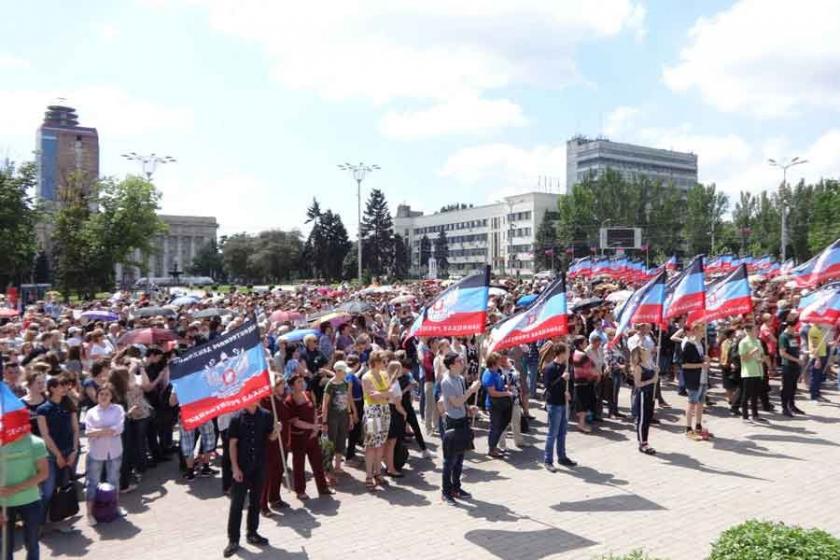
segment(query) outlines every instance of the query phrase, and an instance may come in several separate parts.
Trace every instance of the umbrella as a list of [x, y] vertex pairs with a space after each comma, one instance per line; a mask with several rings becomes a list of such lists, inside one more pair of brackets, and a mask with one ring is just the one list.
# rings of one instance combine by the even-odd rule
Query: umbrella
[[312, 327], [316, 327], [325, 322], [329, 322], [333, 328], [337, 328], [340, 325], [349, 322], [352, 318], [350, 313], [343, 311], [334, 311], [318, 317], [310, 323]]
[[618, 304], [623, 302], [627, 300], [634, 292], [630, 290], [620, 290], [614, 292], [610, 294], [606, 297], [606, 301], [611, 302]]
[[416, 298], [414, 295], [404, 294], [391, 299], [389, 303], [393, 305], [396, 304], [401, 304], [414, 302]]
[[602, 298], [585, 298], [577, 301], [572, 304], [570, 311], [574, 313], [580, 312], [584, 310], [592, 308], [597, 307], [603, 303]]
[[89, 321], [101, 321], [106, 322], [117, 321], [120, 317], [115, 313], [103, 310], [91, 310], [81, 313], [80, 317]]
[[280, 336], [278, 340], [286, 342], [297, 342], [303, 340], [307, 336], [311, 334], [313, 335], [317, 335], [318, 331], [314, 329], [298, 329]]
[[171, 309], [163, 307], [145, 307], [137, 309], [132, 313], [136, 317], [143, 317], [166, 316], [175, 316], [176, 312]]
[[502, 288], [498, 287], [490, 287], [488, 291], [489, 295], [492, 296], [506, 296], [508, 292]]
[[525, 295], [519, 298], [516, 302], [516, 306], [522, 307], [529, 305], [537, 299], [538, 295], [536, 294], [528, 294], [530, 295]]
[[136, 329], [129, 331], [122, 335], [118, 341], [120, 345], [142, 344], [147, 346], [159, 344], [163, 342], [171, 341], [176, 339], [176, 335], [170, 330], [158, 328], [144, 328], [142, 329]]
[[10, 318], [18, 316], [18, 311], [14, 309], [8, 308], [2, 308], [4, 309], [0, 309], [0, 318]]
[[229, 310], [224, 308], [208, 308], [199, 311], [191, 315], [194, 319], [199, 319], [215, 317], [220, 317], [223, 315], [229, 315], [233, 313]]
[[269, 321], [276, 323], [291, 322], [305, 318], [301, 313], [296, 311], [292, 311], [276, 310], [269, 317]]
[[367, 313], [376, 313], [376, 308], [372, 304], [361, 301], [350, 301], [339, 306], [338, 310], [345, 311], [354, 315], [361, 315]]
[[191, 305], [199, 302], [199, 298], [191, 295], [185, 295], [187, 296], [182, 296], [175, 299], [171, 302], [171, 305], [180, 306]]

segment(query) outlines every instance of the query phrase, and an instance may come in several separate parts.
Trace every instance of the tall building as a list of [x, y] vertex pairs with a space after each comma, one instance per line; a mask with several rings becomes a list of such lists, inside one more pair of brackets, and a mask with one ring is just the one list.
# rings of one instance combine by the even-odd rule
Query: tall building
[[655, 181], [674, 184], [678, 187], [687, 190], [694, 186], [698, 179], [698, 160], [696, 154], [667, 150], [616, 142], [603, 138], [592, 139], [581, 136], [577, 136], [567, 141], [567, 161], [566, 184], [567, 193], [571, 191], [573, 185], [580, 182], [590, 175], [596, 176], [610, 169], [617, 171], [628, 179], [643, 176]]
[[410, 249], [412, 274], [425, 274], [428, 270], [428, 262], [421, 262], [420, 249], [421, 239], [426, 235], [434, 248], [434, 242], [442, 230], [447, 237], [449, 272], [462, 275], [478, 269], [489, 263], [495, 273], [531, 275], [536, 272], [534, 265], [535, 236], [546, 211], [556, 211], [558, 194], [533, 192], [506, 197], [497, 203], [425, 215], [407, 205], [398, 206], [393, 228], [407, 243]]
[[45, 113], [44, 120], [37, 132], [38, 196], [43, 200], [55, 202], [59, 199], [61, 190], [76, 176], [80, 185], [90, 185], [99, 178], [99, 142], [96, 128], [79, 126], [79, 118], [74, 108], [61, 105], [49, 105]]

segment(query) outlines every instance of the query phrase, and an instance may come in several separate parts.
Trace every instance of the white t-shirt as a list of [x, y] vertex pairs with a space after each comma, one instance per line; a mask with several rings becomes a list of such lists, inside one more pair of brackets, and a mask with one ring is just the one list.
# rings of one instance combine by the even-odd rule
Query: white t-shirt
[[641, 336], [638, 332], [628, 339], [628, 351], [632, 352], [632, 351], [636, 346], [640, 346], [648, 351], [646, 360], [641, 366], [647, 369], [655, 369], [654, 356], [656, 346], [652, 337], [648, 335]]

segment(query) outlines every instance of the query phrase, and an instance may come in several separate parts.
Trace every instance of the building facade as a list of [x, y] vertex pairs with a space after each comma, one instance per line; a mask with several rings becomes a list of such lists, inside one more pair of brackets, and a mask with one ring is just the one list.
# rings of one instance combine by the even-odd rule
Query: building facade
[[580, 182], [590, 175], [598, 176], [608, 169], [615, 170], [627, 179], [644, 176], [652, 180], [675, 184], [679, 188], [687, 190], [697, 184], [698, 176], [698, 159], [696, 154], [667, 150], [616, 142], [603, 138], [591, 139], [578, 135], [567, 142], [567, 161], [566, 184], [567, 193], [571, 191], [573, 185]]
[[534, 265], [535, 237], [546, 211], [557, 211], [558, 194], [534, 192], [506, 197], [502, 201], [492, 204], [426, 215], [405, 205], [399, 205], [394, 220], [394, 231], [403, 237], [410, 249], [412, 273], [420, 275], [428, 273], [428, 262], [421, 262], [420, 250], [422, 237], [427, 236], [433, 249], [435, 240], [442, 232], [447, 236], [449, 273], [463, 275], [479, 269], [488, 263], [496, 274], [531, 275], [537, 272]]
[[96, 128], [79, 126], [79, 118], [74, 108], [61, 105], [52, 105], [47, 108], [43, 122], [37, 131], [36, 146], [38, 177], [37, 195], [44, 201], [55, 202], [59, 200], [62, 190], [72, 182], [77, 185], [89, 186], [99, 179], [99, 140]]
[[[216, 240], [218, 225], [216, 217], [192, 216], [158, 215], [167, 224], [168, 230], [165, 234], [157, 236], [155, 243], [156, 250], [154, 254], [146, 256], [146, 269], [145, 273], [134, 267], [117, 265], [116, 274], [117, 282], [125, 286], [133, 284], [137, 279], [143, 276], [154, 277], [168, 277], [176, 265], [178, 270], [184, 273], [188, 270], [197, 253], [207, 244]], [[132, 258], [138, 263], [143, 257], [136, 251]]]

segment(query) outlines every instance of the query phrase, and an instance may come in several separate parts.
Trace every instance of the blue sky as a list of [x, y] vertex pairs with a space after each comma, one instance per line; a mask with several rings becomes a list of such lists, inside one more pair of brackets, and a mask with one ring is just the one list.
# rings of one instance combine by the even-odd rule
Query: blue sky
[[698, 153], [701, 182], [715, 182], [728, 193], [763, 190], [778, 184], [778, 172], [766, 165], [766, 158], [808, 157], [810, 164], [793, 169], [790, 179], [840, 176], [840, 5], [833, 1], [806, 0], [795, 3], [772, 0], [709, 1], [627, 0], [479, 2], [412, 1], [308, 2], [197, 0], [88, 1], [84, 2], [0, 0], [0, 155], [19, 160], [30, 158], [44, 107], [59, 96], [78, 109], [82, 124], [99, 128], [103, 174], [120, 176], [137, 170], [119, 154], [128, 151], [174, 155], [179, 161], [155, 174], [166, 212], [217, 216], [223, 233], [303, 226], [303, 212], [313, 196], [342, 215], [349, 230], [355, 232], [355, 183], [335, 168], [337, 163], [365, 161], [383, 166], [364, 185], [383, 189], [393, 209], [401, 201], [428, 212], [452, 202], [486, 203], [504, 195], [536, 189], [540, 175], [565, 181], [565, 141], [576, 132]]

